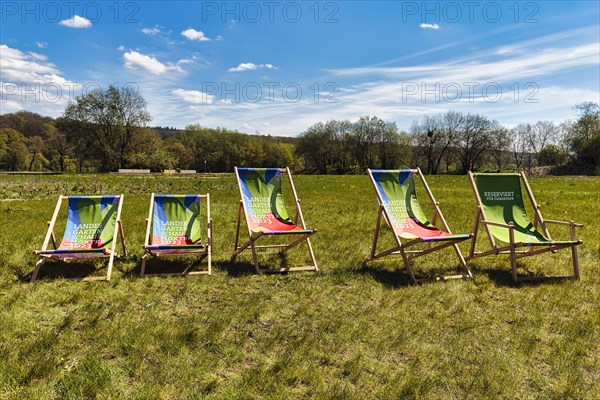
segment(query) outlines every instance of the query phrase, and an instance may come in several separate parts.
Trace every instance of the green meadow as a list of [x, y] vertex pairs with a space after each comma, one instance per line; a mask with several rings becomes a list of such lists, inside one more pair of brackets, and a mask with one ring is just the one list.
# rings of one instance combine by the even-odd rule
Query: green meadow
[[[312, 240], [320, 271], [273, 275], [255, 275], [249, 251], [231, 262], [239, 197], [233, 174], [204, 177], [85, 175], [27, 176], [0, 175], [0, 399], [533, 399], [600, 399], [600, 178], [565, 177], [529, 178], [545, 218], [585, 223], [577, 234], [585, 243], [579, 247], [581, 280], [559, 280], [512, 284], [508, 256], [491, 256], [468, 262], [475, 279], [411, 285], [394, 257], [363, 265], [371, 246], [378, 206], [367, 176], [294, 176], [307, 226], [319, 230]], [[122, 217], [129, 256], [116, 261], [111, 282], [80, 282], [82, 277], [104, 274], [104, 261], [46, 262], [36, 283], [28, 284], [36, 259], [31, 252], [40, 248], [58, 195], [125, 194]], [[214, 228], [213, 275], [138, 278], [150, 193], [210, 193]], [[473, 230], [475, 202], [466, 176], [429, 176], [427, 180], [453, 232], [467, 233]], [[547, 276], [573, 273], [569, 249], [524, 259], [519, 261], [520, 274]], [[431, 276], [459, 271], [458, 260], [450, 248], [414, 260], [414, 271]], [[149, 262], [148, 272], [170, 272], [204, 268], [194, 257], [175, 256]], [[260, 256], [264, 265], [301, 265], [309, 259], [306, 246], [297, 246], [285, 258], [272, 253]], [[569, 238], [568, 228], [551, 225], [549, 230], [555, 239]], [[293, 207], [289, 185], [283, 187], [289, 211]], [[420, 201], [431, 217], [432, 210], [422, 189]], [[66, 214], [65, 210], [55, 232], [60, 240]], [[381, 246], [392, 244], [392, 234], [386, 229]], [[481, 234], [478, 249], [488, 244]], [[468, 241], [460, 246], [466, 255]]]

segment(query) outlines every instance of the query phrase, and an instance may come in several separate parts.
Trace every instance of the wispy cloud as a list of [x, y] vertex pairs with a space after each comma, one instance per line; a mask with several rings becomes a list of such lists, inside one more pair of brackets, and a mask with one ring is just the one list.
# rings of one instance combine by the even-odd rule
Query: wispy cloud
[[79, 28], [77, 29], [85, 28], [89, 28], [92, 26], [92, 22], [88, 19], [87, 18], [76, 15], [75, 14], [72, 18], [63, 20], [59, 22], [60, 25], [65, 26], [71, 28]]
[[250, 71], [260, 69], [277, 69], [277, 67], [276, 67], [271, 64], [263, 64], [245, 63], [241, 63], [236, 67], [232, 67], [227, 70], [230, 72], [235, 72]]
[[195, 41], [199, 41], [203, 42], [206, 41], [210, 41], [211, 39], [205, 36], [205, 35], [202, 31], [198, 31], [192, 28], [188, 28], [188, 29], [181, 32], [181, 34], [189, 40]]
[[440, 27], [438, 23], [428, 24], [430, 23], [421, 23], [419, 26], [420, 28], [425, 29], [431, 29], [436, 30], [440, 29]]
[[[251, 133], [258, 127], [273, 135], [291, 135], [298, 134], [314, 123], [332, 118], [356, 120], [360, 115], [376, 115], [386, 120], [395, 121], [401, 129], [407, 129], [413, 120], [427, 114], [442, 113], [452, 108], [458, 111], [480, 113], [509, 126], [534, 119], [560, 121], [573, 117], [572, 107], [575, 103], [588, 100], [597, 101], [598, 95], [594, 88], [566, 87], [550, 83], [555, 75], [581, 69], [592, 68], [600, 64], [600, 57], [597, 50], [600, 42], [589, 42], [590, 36], [584, 32], [575, 35], [571, 32], [558, 35], [572, 40], [557, 40], [557, 37], [514, 42], [499, 54], [499, 46], [431, 63], [417, 63], [394, 67], [367, 67], [330, 70], [330, 79], [339, 84], [339, 91], [333, 96], [337, 103], [317, 102], [305, 95], [297, 103], [287, 104], [283, 101], [261, 101], [252, 104], [242, 101], [230, 106], [219, 106], [217, 102], [203, 105], [192, 113], [186, 123], [200, 122], [206, 126], [223, 126], [223, 120], [227, 120], [227, 127]], [[442, 89], [445, 84], [461, 86], [463, 93], [458, 97]], [[411, 96], [403, 96], [407, 83], [417, 83], [419, 92]], [[243, 63], [231, 69], [238, 71], [258, 70], [258, 64]], [[477, 83], [472, 94], [468, 93], [470, 82]], [[481, 89], [489, 83], [493, 89], [486, 93]], [[500, 87], [503, 93], [498, 97], [493, 90]], [[529, 82], [538, 82], [526, 89], [523, 85]], [[515, 82], [519, 84], [517, 101], [516, 94]], [[199, 112], [204, 115], [198, 120]], [[305, 82], [307, 88], [311, 83]]]
[[34, 42], [35, 46], [41, 49], [42, 49], [46, 47], [48, 43], [46, 42], [45, 42], [38, 41]]
[[171, 92], [172, 94], [186, 102], [194, 104], [213, 104], [215, 97], [212, 95], [205, 93], [201, 91], [194, 90], [176, 89]]
[[143, 54], [136, 51], [131, 50], [123, 53], [124, 66], [130, 69], [141, 69], [156, 75], [162, 75], [169, 71], [176, 70], [176, 71], [183, 72], [179, 64], [189, 63], [191, 60], [180, 60], [177, 64], [169, 63], [163, 63], [153, 56]]
[[146, 27], [141, 29], [141, 32], [145, 34], [150, 36], [154, 36], [157, 35], [161, 33], [161, 28], [158, 26], [156, 26], [152, 28], [148, 28]]
[[364, 67], [329, 70], [334, 76], [383, 76], [396, 79], [444, 82], [467, 81], [503, 81], [535, 77], [580, 67], [595, 65], [599, 64], [598, 42], [595, 42], [560, 48], [538, 48], [534, 46], [529, 47], [524, 54], [504, 52], [502, 56], [498, 56], [498, 49], [493, 49], [483, 52], [441, 62], [399, 67]]

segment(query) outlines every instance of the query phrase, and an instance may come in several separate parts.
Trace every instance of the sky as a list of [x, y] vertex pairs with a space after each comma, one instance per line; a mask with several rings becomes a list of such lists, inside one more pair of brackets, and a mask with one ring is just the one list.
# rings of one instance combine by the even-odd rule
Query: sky
[[183, 128], [190, 123], [277, 136], [296, 136], [315, 123], [335, 119], [357, 120], [361, 116], [377, 116], [407, 131], [415, 119], [452, 110], [482, 114], [508, 127], [521, 123], [548, 120], [558, 123], [576, 117], [573, 105], [586, 101], [600, 102], [600, 1], [179, 1], [4, 1], [0, 2], [0, 114], [26, 110], [53, 117], [61, 116], [68, 102], [89, 91], [111, 85], [133, 87], [141, 93], [153, 118], [150, 125]]

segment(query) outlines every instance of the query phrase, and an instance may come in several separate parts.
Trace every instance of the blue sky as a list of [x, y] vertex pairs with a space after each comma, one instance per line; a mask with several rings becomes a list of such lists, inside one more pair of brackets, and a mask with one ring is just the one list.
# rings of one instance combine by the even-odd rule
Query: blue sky
[[212, 1], [33, 2], [3, 1], [1, 7], [0, 51], [1, 113], [27, 110], [55, 117], [60, 116], [69, 100], [89, 89], [111, 85], [134, 85], [146, 99], [154, 125], [184, 127], [192, 122], [211, 127], [219, 126], [250, 133], [295, 136], [314, 123], [331, 119], [356, 119], [366, 114], [396, 122], [404, 131], [420, 116], [453, 110], [484, 114], [506, 126], [546, 119], [558, 122], [574, 117], [573, 105], [585, 101], [600, 101], [600, 6], [598, 1], [431, 1], [368, 1], [283, 2], [279, 1], [234, 2]]

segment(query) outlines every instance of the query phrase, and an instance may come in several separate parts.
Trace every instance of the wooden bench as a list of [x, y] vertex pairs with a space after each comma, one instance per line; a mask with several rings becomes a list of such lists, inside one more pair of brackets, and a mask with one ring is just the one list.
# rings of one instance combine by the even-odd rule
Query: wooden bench
[[118, 173], [121, 174], [150, 174], [150, 169], [118, 169]]

